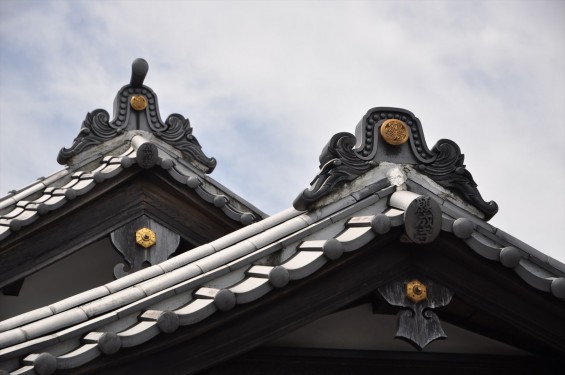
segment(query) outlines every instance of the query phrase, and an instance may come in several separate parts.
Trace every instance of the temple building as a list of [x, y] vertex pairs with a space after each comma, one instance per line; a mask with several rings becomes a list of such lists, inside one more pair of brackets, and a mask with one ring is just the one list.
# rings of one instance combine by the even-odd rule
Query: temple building
[[162, 120], [156, 93], [143, 83], [149, 68], [145, 59], [134, 60], [131, 79], [116, 95], [112, 118], [104, 108], [87, 113], [75, 141], [56, 157], [63, 169], [0, 199], [0, 374], [374, 374], [381, 371], [398, 373], [517, 374], [559, 373], [565, 353], [565, 265], [487, 223], [498, 211], [497, 203], [483, 199], [456, 143], [445, 138], [429, 149], [419, 119], [405, 108], [374, 107], [363, 116], [353, 133], [334, 134], [320, 154], [320, 172], [285, 211], [269, 216], [210, 176], [218, 161], [207, 155], [188, 119], [175, 113]]

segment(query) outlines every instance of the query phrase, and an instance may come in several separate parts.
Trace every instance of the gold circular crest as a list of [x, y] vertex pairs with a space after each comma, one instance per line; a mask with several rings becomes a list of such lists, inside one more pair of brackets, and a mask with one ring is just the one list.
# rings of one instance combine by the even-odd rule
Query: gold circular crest
[[427, 288], [424, 284], [417, 280], [413, 280], [408, 282], [406, 286], [406, 295], [412, 302], [416, 304], [426, 299], [427, 297]]
[[142, 228], [136, 231], [136, 243], [145, 248], [152, 246], [156, 243], [156, 236], [155, 232], [148, 228]]
[[409, 138], [408, 127], [403, 121], [395, 119], [390, 119], [383, 122], [380, 128], [380, 133], [383, 138], [388, 144], [395, 145], [400, 145], [406, 142]]
[[140, 95], [135, 95], [131, 97], [130, 101], [131, 107], [135, 110], [139, 111], [144, 110], [147, 106], [147, 100], [144, 96]]

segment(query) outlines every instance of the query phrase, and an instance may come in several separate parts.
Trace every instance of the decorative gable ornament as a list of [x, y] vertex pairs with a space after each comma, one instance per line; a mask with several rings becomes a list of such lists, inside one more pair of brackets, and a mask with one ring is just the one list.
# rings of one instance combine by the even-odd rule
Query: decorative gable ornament
[[453, 292], [447, 288], [433, 281], [420, 277], [424, 282], [412, 279], [403, 279], [394, 281], [378, 289], [383, 298], [390, 304], [401, 308], [397, 315], [398, 319], [398, 328], [395, 337], [404, 340], [408, 342], [421, 351], [430, 343], [438, 339], [446, 339], [447, 337], [442, 327], [439, 319], [432, 309], [445, 306], [450, 302], [453, 296]]
[[454, 191], [462, 198], [479, 209], [487, 221], [498, 212], [498, 205], [493, 201], [488, 202], [484, 201], [471, 174], [464, 164], [464, 156], [455, 142], [442, 138], [430, 151], [426, 144], [420, 121], [411, 112], [404, 109], [387, 107], [377, 107], [368, 111], [356, 127], [356, 136], [346, 132], [335, 134], [321, 152], [320, 158], [320, 171], [309, 188], [304, 190], [294, 201], [294, 207], [299, 210], [305, 210], [316, 201], [332, 192], [344, 182], [351, 181], [383, 162], [411, 165], [443, 187]]
[[62, 148], [56, 160], [62, 165], [67, 164], [76, 155], [92, 147], [117, 137], [127, 131], [142, 130], [151, 133], [184, 153], [198, 164], [205, 173], [212, 173], [217, 163], [216, 159], [205, 155], [198, 141], [192, 134], [192, 128], [188, 119], [179, 114], [172, 114], [163, 122], [160, 116], [157, 97], [153, 90], [142, 84], [148, 71], [148, 64], [144, 59], [138, 58], [132, 63], [132, 73], [130, 84], [123, 86], [119, 91], [114, 101], [114, 117], [111, 121], [108, 112], [103, 109], [97, 109], [87, 114], [79, 133], [70, 148]]

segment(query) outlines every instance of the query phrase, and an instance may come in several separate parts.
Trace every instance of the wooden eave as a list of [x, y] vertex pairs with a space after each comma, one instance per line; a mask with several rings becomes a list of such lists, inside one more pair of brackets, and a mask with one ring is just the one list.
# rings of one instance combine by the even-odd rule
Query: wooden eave
[[[291, 283], [286, 287], [270, 293], [254, 302], [238, 306], [230, 312], [218, 313], [199, 323], [181, 328], [174, 333], [159, 336], [139, 346], [122, 349], [118, 355], [100, 357], [69, 372], [75, 374], [92, 374], [96, 373], [115, 374], [129, 373], [150, 374], [156, 371], [171, 374], [190, 374], [213, 368], [223, 362], [241, 355], [333, 312], [351, 305], [362, 299], [371, 298], [379, 287], [406, 275], [418, 275], [428, 277], [452, 289], [456, 297], [455, 303], [437, 311], [439, 317], [467, 329], [532, 353], [534, 357], [514, 357], [514, 364], [502, 356], [491, 356], [504, 369], [518, 368], [515, 363], [527, 363], [530, 368], [547, 368], [556, 363], [556, 359], [565, 354], [565, 322], [565, 302], [535, 290], [521, 281], [512, 271], [474, 254], [462, 241], [451, 234], [445, 233], [427, 246], [399, 242], [403, 230], [397, 227], [387, 234], [377, 238], [359, 250], [328, 264], [309, 277]], [[416, 356], [412, 353], [380, 353], [390, 365], [392, 360], [396, 365]], [[458, 355], [434, 355], [444, 365]]]
[[133, 166], [101, 184], [97, 184], [88, 194], [69, 202], [60, 208], [40, 218], [30, 226], [26, 226], [2, 241], [0, 253], [0, 288], [39, 270], [107, 235], [121, 226], [142, 215], [148, 216], [173, 230], [194, 247], [207, 243], [242, 227], [241, 223], [230, 219], [219, 208], [204, 201], [192, 190], [170, 178], [167, 173], [159, 168], [147, 170]]

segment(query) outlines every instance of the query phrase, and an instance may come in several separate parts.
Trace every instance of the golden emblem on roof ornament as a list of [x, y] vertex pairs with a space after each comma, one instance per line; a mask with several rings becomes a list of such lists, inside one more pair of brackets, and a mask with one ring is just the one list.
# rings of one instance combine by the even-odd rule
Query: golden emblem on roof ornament
[[156, 236], [155, 232], [148, 228], [142, 228], [136, 231], [136, 243], [145, 248], [152, 246], [156, 243]]
[[147, 106], [147, 99], [142, 95], [135, 95], [131, 97], [130, 102], [131, 107], [135, 110], [139, 111], [144, 110]]
[[417, 280], [413, 280], [408, 282], [406, 286], [406, 294], [407, 298], [411, 300], [412, 302], [416, 304], [426, 299], [427, 299], [427, 288], [424, 284]]
[[388, 119], [383, 122], [380, 128], [380, 133], [383, 138], [388, 144], [396, 146], [405, 143], [409, 139], [408, 127], [403, 121], [395, 119]]

